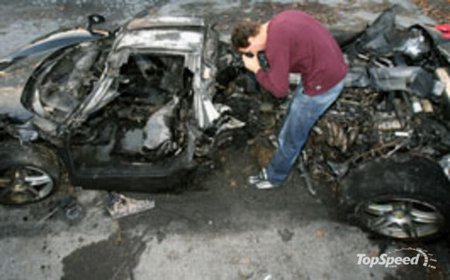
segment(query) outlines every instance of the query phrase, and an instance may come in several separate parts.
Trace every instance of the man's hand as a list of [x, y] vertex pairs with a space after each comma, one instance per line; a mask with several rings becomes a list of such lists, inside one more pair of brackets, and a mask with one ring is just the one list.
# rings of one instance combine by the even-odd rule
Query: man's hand
[[257, 55], [253, 55], [253, 57], [249, 57], [245, 55], [242, 55], [242, 59], [244, 63], [244, 66], [250, 71], [256, 74], [261, 67], [258, 59]]

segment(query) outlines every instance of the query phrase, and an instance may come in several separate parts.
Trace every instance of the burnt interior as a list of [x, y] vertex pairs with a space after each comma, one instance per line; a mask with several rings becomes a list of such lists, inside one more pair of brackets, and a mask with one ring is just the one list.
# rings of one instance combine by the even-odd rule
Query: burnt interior
[[82, 127], [78, 128], [71, 140], [75, 164], [79, 166], [106, 165], [114, 161], [154, 162], [163, 160], [181, 152], [186, 144], [186, 127], [187, 119], [190, 115], [190, 99], [192, 79], [192, 74], [184, 65], [184, 56], [175, 55], [135, 53], [130, 55], [127, 62], [120, 67], [120, 72], [115, 85], [119, 95], [112, 103], [92, 115]]

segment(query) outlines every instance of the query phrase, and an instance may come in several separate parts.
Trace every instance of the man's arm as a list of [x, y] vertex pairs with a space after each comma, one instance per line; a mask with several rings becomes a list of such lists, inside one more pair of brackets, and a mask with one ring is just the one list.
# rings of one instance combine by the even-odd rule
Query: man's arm
[[264, 88], [272, 93], [275, 97], [280, 98], [286, 97], [288, 95], [289, 87], [289, 69], [290, 65], [289, 48], [289, 42], [286, 42], [286, 40], [280, 40], [273, 44], [268, 50], [266, 54], [268, 58], [269, 62], [269, 69], [265, 70], [260, 67], [256, 73], [257, 80]]

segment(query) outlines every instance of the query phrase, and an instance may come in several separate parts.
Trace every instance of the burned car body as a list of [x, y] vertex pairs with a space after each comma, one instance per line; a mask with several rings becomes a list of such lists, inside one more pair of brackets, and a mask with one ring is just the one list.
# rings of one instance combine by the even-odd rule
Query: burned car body
[[[215, 84], [218, 44], [217, 34], [202, 18], [155, 18], [145, 14], [134, 18], [116, 32], [72, 44], [63, 44], [41, 62], [28, 80], [21, 95], [21, 104], [28, 111], [27, 118], [19, 120], [6, 113], [2, 115], [2, 161], [1, 165], [3, 182], [11, 187], [4, 189], [1, 201], [7, 204], [20, 204], [39, 200], [48, 195], [59, 180], [58, 171], [63, 164], [66, 168], [73, 184], [87, 187], [137, 191], [155, 191], [185, 181], [187, 174], [196, 167], [199, 161], [207, 161], [209, 149], [223, 142], [220, 136], [245, 124], [227, 114], [229, 108], [212, 102]], [[22, 168], [11, 168], [19, 164]]]
[[[66, 169], [72, 184], [90, 188], [133, 191], [155, 191], [183, 183], [198, 166], [209, 166], [214, 150], [232, 139], [244, 129], [246, 134], [255, 136], [265, 121], [260, 102], [246, 92], [251, 87], [238, 56], [225, 44], [218, 41], [218, 34], [201, 18], [154, 18], [144, 12], [114, 32], [98, 32], [84, 40], [57, 45], [36, 67], [15, 103], [22, 113], [20, 117], [14, 115], [15, 110], [4, 111], [0, 107], [0, 183], [2, 187], [0, 202], [6, 204], [22, 204], [40, 200], [51, 194], [59, 183], [62, 169]], [[450, 212], [449, 160], [450, 136], [449, 113], [450, 93], [444, 79], [440, 82], [436, 75], [446, 76], [450, 62], [450, 43], [433, 30], [418, 25], [402, 31], [395, 26], [395, 12], [388, 10], [363, 32], [337, 38], [351, 66], [344, 93], [314, 128], [300, 162], [307, 183], [324, 180], [336, 188], [341, 208], [346, 216], [368, 230], [390, 237], [405, 239], [426, 238], [438, 235], [449, 228]], [[282, 119], [282, 111], [268, 110], [277, 115], [275, 119]], [[13, 58], [2, 62], [4, 67], [11, 65]], [[270, 95], [258, 93], [262, 98]]]

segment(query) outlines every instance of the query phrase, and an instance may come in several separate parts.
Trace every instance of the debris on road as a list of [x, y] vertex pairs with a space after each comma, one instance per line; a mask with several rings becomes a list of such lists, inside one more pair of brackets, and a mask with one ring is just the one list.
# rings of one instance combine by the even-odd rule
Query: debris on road
[[124, 195], [111, 192], [112, 193], [108, 193], [107, 202], [107, 210], [113, 219], [117, 219], [146, 211], [155, 208], [155, 202], [148, 200], [138, 200], [126, 197]]
[[48, 220], [53, 217], [56, 213], [60, 211], [64, 211], [65, 216], [68, 220], [73, 221], [75, 221], [81, 218], [82, 216], [83, 209], [81, 205], [77, 202], [76, 198], [72, 196], [66, 196], [57, 202], [56, 206], [51, 210], [50, 209], [49, 213], [42, 218], [36, 223], [36, 227], [38, 227], [42, 225]]

